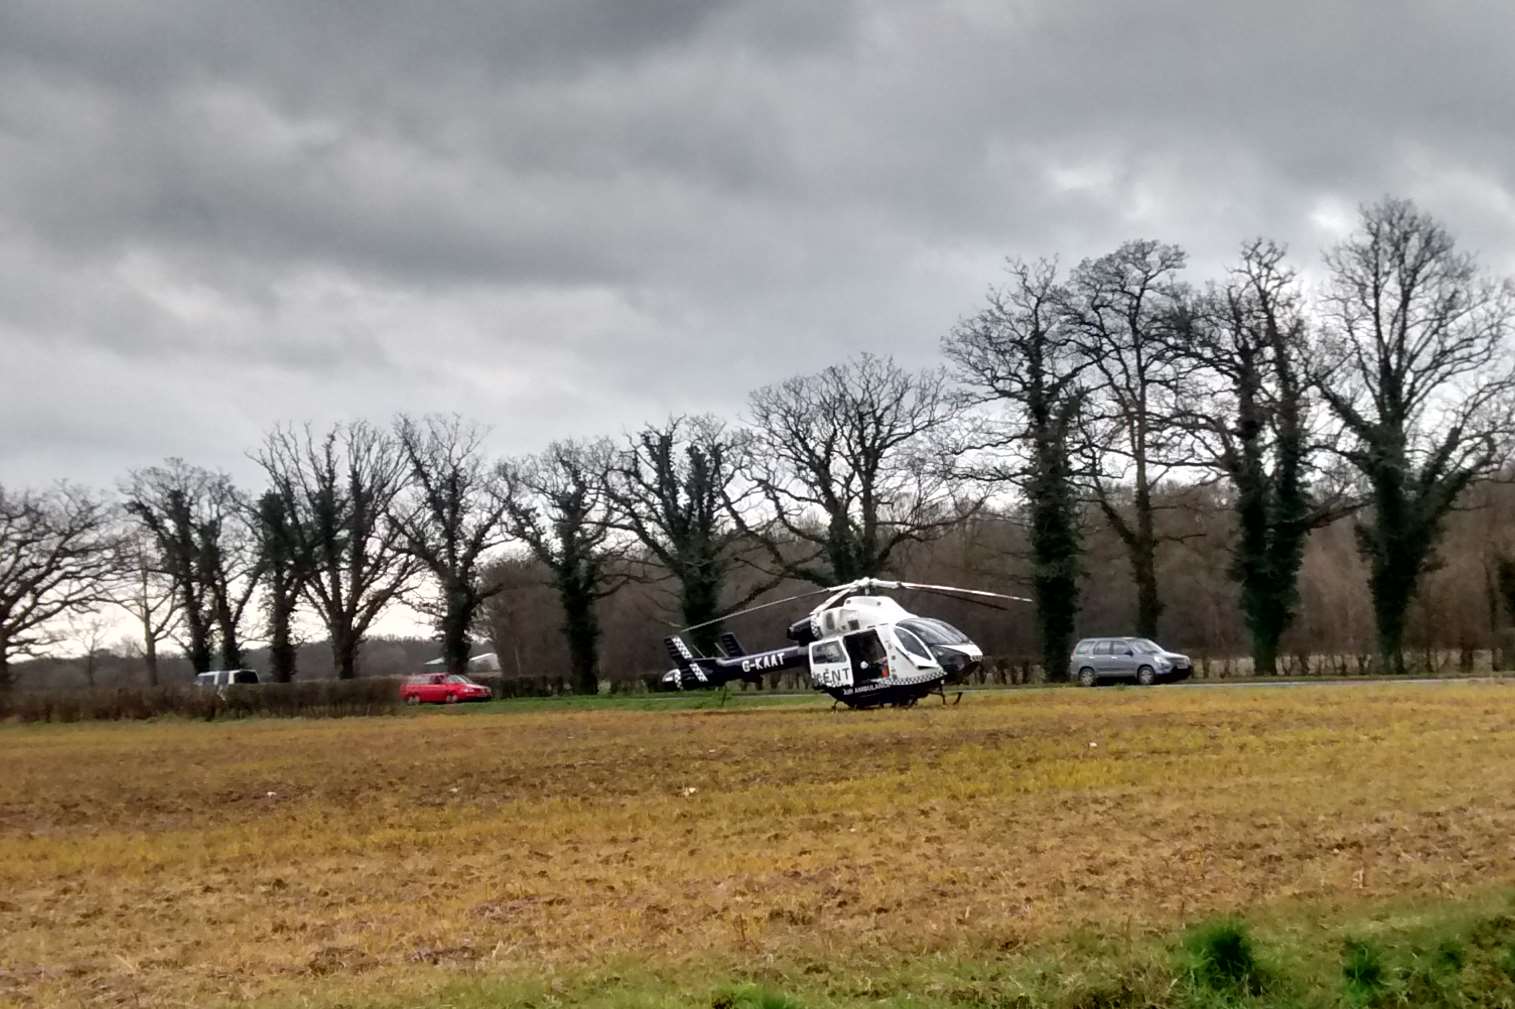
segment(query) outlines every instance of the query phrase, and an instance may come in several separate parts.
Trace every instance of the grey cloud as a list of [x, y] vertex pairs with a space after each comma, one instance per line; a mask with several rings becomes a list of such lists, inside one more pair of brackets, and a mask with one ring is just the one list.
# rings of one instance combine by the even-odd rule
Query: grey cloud
[[1070, 263], [1139, 234], [1184, 243], [1199, 275], [1222, 268], [1242, 238], [1263, 232], [1291, 242], [1305, 265], [1354, 203], [1392, 191], [1419, 198], [1495, 265], [1515, 269], [1515, 83], [1505, 51], [1515, 17], [1506, 3], [1380, 3], [1233, 5], [1164, 0], [1138, 5], [1051, 2], [859, 3], [538, 0], [508, 4], [166, 2], [147, 6], [19, 1], [0, 8], [0, 394], [0, 482], [31, 482], [66, 473], [106, 483], [120, 469], [169, 452], [234, 467], [259, 431], [280, 420], [458, 408], [494, 425], [499, 451], [528, 451], [553, 436], [611, 431], [673, 409], [736, 410], [747, 388], [869, 348], [925, 363], [956, 315], [971, 310], [1005, 254], [1059, 254]]

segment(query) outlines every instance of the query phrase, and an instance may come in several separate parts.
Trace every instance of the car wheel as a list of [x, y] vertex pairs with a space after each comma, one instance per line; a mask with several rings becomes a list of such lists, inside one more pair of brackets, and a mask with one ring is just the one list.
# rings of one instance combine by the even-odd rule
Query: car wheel
[[1092, 687], [1096, 685], [1096, 674], [1094, 669], [1090, 667], [1083, 667], [1078, 674], [1078, 682], [1081, 686], [1088, 687]]
[[451, 704], [458, 702], [458, 696], [450, 692], [446, 697], [446, 703]]
[[419, 696], [415, 694], [410, 694], [405, 699], [407, 704], [413, 705], [417, 705], [421, 702]]
[[1139, 685], [1146, 686], [1150, 686], [1154, 684], [1156, 679], [1155, 672], [1151, 666], [1143, 665], [1138, 669], [1136, 678]]

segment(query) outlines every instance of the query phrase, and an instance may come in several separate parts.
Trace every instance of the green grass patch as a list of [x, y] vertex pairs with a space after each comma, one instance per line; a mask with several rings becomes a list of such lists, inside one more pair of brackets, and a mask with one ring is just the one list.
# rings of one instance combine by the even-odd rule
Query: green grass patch
[[1258, 958], [1254, 943], [1245, 923], [1237, 919], [1226, 919], [1204, 924], [1192, 930], [1185, 938], [1182, 949], [1183, 980], [1194, 990], [1232, 996], [1249, 996], [1261, 994], [1266, 986], [1266, 973]]
[[[1515, 919], [1509, 897], [1496, 897], [1478, 906], [1454, 906], [1332, 923], [1277, 921], [1257, 927], [1235, 917], [1201, 923], [1174, 937], [1130, 939], [1079, 934], [1039, 948], [1017, 950], [995, 958], [931, 955], [894, 959], [876, 952], [844, 960], [754, 964], [748, 977], [721, 977], [717, 965], [699, 960], [674, 970], [616, 963], [574, 978], [535, 979], [482, 978], [446, 983], [431, 993], [367, 1001], [307, 994], [297, 1005], [354, 1009], [494, 1009], [507, 1006], [540, 1009], [962, 1009], [1343, 1009], [1347, 1007], [1410, 1006], [1431, 1009], [1515, 1007]], [[263, 1001], [262, 1009], [293, 1009], [295, 1002]]]

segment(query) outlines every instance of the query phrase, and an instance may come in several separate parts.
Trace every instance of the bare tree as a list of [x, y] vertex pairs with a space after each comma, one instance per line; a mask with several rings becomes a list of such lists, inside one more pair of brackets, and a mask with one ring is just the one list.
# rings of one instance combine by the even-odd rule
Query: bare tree
[[503, 464], [499, 471], [506, 484], [506, 516], [510, 534], [526, 546], [534, 557], [550, 571], [563, 610], [563, 629], [576, 689], [590, 695], [598, 691], [600, 622], [596, 611], [599, 601], [619, 590], [629, 578], [619, 563], [624, 554], [612, 541], [614, 515], [606, 489], [613, 451], [608, 442], [555, 442], [540, 456]]
[[1515, 427], [1515, 363], [1508, 341], [1515, 287], [1482, 276], [1473, 257], [1457, 251], [1452, 236], [1436, 221], [1406, 200], [1388, 199], [1362, 209], [1360, 230], [1325, 256], [1331, 279], [1323, 304], [1327, 327], [1324, 358], [1315, 386], [1347, 432], [1344, 454], [1372, 491], [1372, 508], [1357, 524], [1359, 547], [1368, 564], [1380, 657], [1385, 669], [1403, 673], [1406, 615], [1458, 498], [1474, 481], [1493, 473], [1507, 460]]
[[100, 602], [117, 563], [111, 511], [99, 498], [76, 487], [61, 485], [48, 492], [8, 492], [0, 486], [0, 691], [13, 686], [11, 657], [34, 655], [37, 650], [58, 641], [58, 632], [51, 627], [56, 619], [89, 611]]
[[1066, 678], [1079, 606], [1081, 536], [1073, 443], [1085, 394], [1082, 377], [1090, 362], [1080, 354], [1060, 311], [1055, 264], [1045, 260], [1033, 264], [1012, 260], [1008, 262], [1009, 284], [989, 292], [987, 307], [959, 324], [944, 342], [944, 351], [976, 400], [1001, 408], [974, 428], [966, 445], [968, 457], [958, 470], [992, 485], [1012, 484], [1024, 494], [1028, 514], [1033, 590], [1037, 608], [1043, 669], [1049, 680]]
[[1091, 366], [1092, 394], [1083, 414], [1087, 480], [1093, 500], [1125, 548], [1137, 590], [1137, 634], [1156, 638], [1163, 607], [1157, 575], [1157, 548], [1167, 537], [1155, 521], [1163, 506], [1155, 495], [1177, 455], [1176, 430], [1170, 419], [1181, 358], [1173, 324], [1185, 294], [1177, 276], [1187, 260], [1182, 248], [1149, 240], [1127, 242], [1107, 256], [1082, 262], [1073, 272], [1062, 300], [1064, 320]]
[[156, 539], [161, 569], [178, 587], [190, 661], [197, 672], [209, 670], [214, 643], [218, 638], [223, 668], [241, 668], [243, 661], [239, 629], [259, 578], [246, 521], [246, 503], [226, 475], [190, 465], [179, 459], [168, 459], [164, 465], [134, 471], [124, 489], [127, 510]]
[[756, 435], [749, 474], [771, 513], [764, 524], [749, 522], [739, 509], [728, 509], [736, 525], [764, 549], [768, 572], [828, 586], [886, 572], [902, 544], [929, 541], [965, 519], [981, 502], [956, 500], [945, 454], [944, 435], [958, 414], [941, 369], [908, 373], [891, 359], [863, 354], [849, 362], [754, 391], [749, 402]]
[[152, 534], [140, 528], [134, 528], [122, 535], [118, 542], [118, 579], [113, 583], [109, 596], [110, 601], [130, 614], [140, 629], [141, 653], [149, 685], [157, 686], [160, 682], [158, 644], [170, 638], [178, 622], [180, 601], [179, 588], [171, 576], [162, 569], [156, 541]]
[[274, 430], [256, 457], [270, 479], [272, 491], [281, 497], [289, 524], [309, 552], [310, 576], [302, 585], [306, 598], [316, 608], [330, 636], [335, 671], [340, 679], [355, 678], [362, 641], [379, 613], [402, 595], [418, 568], [403, 548], [403, 535], [388, 514], [407, 484], [407, 467], [397, 442], [382, 430], [362, 421], [340, 424], [319, 438], [308, 428]]
[[1315, 433], [1312, 429], [1308, 389], [1311, 343], [1295, 276], [1285, 263], [1285, 249], [1274, 242], [1256, 240], [1243, 245], [1241, 261], [1223, 287], [1211, 286], [1185, 316], [1183, 354], [1193, 366], [1184, 400], [1175, 406], [1174, 421], [1194, 436], [1193, 447], [1230, 484], [1237, 531], [1229, 572], [1240, 588], [1241, 610], [1250, 634], [1255, 672], [1270, 675], [1276, 672], [1280, 640], [1294, 621], [1299, 601], [1299, 573], [1310, 531], [1346, 515], [1353, 506], [1340, 494], [1317, 495], [1313, 490]]
[[79, 658], [80, 668], [87, 686], [92, 689], [97, 686], [97, 677], [101, 657], [111, 657], [111, 652], [106, 645], [110, 623], [99, 610], [91, 610], [80, 619], [73, 622], [70, 635], [80, 646], [82, 651]]
[[224, 484], [227, 497], [213, 501], [214, 515], [200, 527], [197, 571], [208, 592], [210, 606], [217, 630], [222, 668], [237, 669], [245, 665], [241, 639], [241, 626], [262, 574], [255, 548], [253, 531], [249, 523], [250, 509], [241, 494], [228, 482]]
[[[711, 415], [674, 418], [661, 425], [649, 424], [627, 439], [626, 446], [614, 455], [607, 491], [617, 514], [616, 525], [635, 536], [654, 560], [678, 585], [679, 618], [686, 625], [704, 625], [694, 632], [696, 645], [706, 652], [712, 648], [720, 628], [714, 620], [721, 612], [728, 581], [744, 536], [728, 511], [743, 508], [744, 493], [736, 487], [747, 450], [747, 437]], [[768, 578], [724, 605], [737, 608], [776, 584]]]
[[504, 541], [505, 496], [498, 474], [486, 467], [481, 449], [485, 430], [454, 415], [450, 417], [429, 416], [418, 422], [402, 415], [395, 423], [396, 436], [409, 471], [411, 492], [398, 499], [392, 510], [393, 520], [403, 534], [404, 547], [438, 582], [439, 598], [428, 609], [436, 622], [448, 671], [459, 674], [467, 670], [473, 631], [487, 599], [501, 590], [501, 583], [484, 580], [483, 557]]

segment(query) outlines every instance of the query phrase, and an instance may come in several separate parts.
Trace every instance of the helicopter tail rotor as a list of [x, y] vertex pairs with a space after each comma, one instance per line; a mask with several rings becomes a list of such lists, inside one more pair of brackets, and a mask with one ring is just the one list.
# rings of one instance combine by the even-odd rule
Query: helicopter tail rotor
[[710, 681], [688, 644], [680, 636], [669, 636], [664, 639], [666, 649], [675, 667], [671, 672], [672, 682], [680, 689], [696, 689], [710, 685]]

